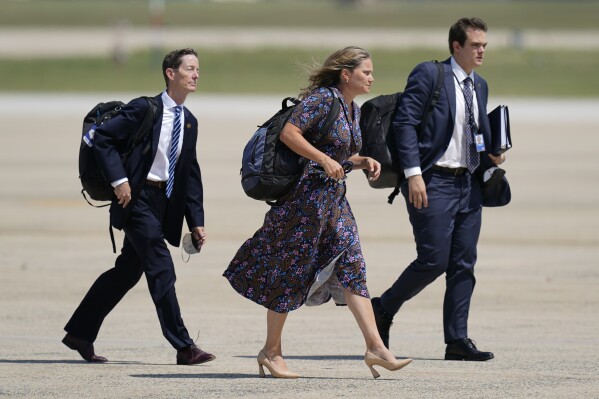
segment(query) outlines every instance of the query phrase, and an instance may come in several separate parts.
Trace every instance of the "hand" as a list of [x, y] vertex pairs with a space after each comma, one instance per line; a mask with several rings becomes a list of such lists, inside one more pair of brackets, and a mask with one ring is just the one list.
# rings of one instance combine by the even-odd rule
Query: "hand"
[[202, 226], [198, 226], [200, 227], [195, 227], [191, 232], [193, 237], [198, 243], [198, 247], [200, 247], [204, 245], [206, 241], [206, 232], [204, 227]]
[[131, 190], [130, 186], [128, 182], [124, 182], [115, 187], [114, 192], [118, 200], [118, 203], [124, 208], [128, 205], [131, 200]]
[[372, 181], [376, 180], [380, 177], [381, 169], [381, 164], [373, 158], [367, 157], [365, 159], [365, 169], [369, 172], [368, 175], [368, 180]]
[[414, 205], [415, 208], [420, 209], [424, 206], [426, 209], [428, 206], [428, 200], [426, 192], [426, 186], [422, 177], [422, 175], [415, 175], [408, 178], [409, 198], [409, 202]]
[[342, 179], [345, 175], [343, 168], [338, 162], [327, 156], [325, 156], [319, 164], [322, 166], [327, 176], [337, 179]]
[[492, 154], [488, 154], [494, 164], [498, 166], [504, 162], [506, 158], [504, 153], [497, 156], [496, 156]]

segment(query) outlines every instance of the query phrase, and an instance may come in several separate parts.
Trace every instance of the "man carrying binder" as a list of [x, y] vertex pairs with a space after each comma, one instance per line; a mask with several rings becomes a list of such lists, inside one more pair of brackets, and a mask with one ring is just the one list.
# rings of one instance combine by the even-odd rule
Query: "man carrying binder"
[[[478, 18], [462, 18], [451, 27], [449, 33], [450, 58], [443, 62], [444, 72], [443, 82], [436, 105], [430, 112], [427, 125], [419, 127], [437, 85], [438, 71], [434, 63], [428, 62], [420, 64], [411, 72], [400, 100], [393, 124], [396, 146], [395, 150], [406, 177], [400, 189], [405, 199], [417, 246], [417, 258], [403, 272], [391, 287], [378, 298], [372, 299], [378, 330], [385, 344], [389, 345], [389, 332], [393, 317], [403, 304], [444, 273], [447, 277], [443, 311], [444, 338], [446, 345], [445, 360], [485, 361], [494, 358], [493, 353], [479, 351], [468, 335], [467, 326], [470, 302], [475, 284], [474, 267], [477, 257], [477, 244], [481, 227], [483, 172], [504, 162], [505, 154], [496, 156], [486, 152], [491, 148], [491, 133], [486, 109], [488, 93], [487, 82], [473, 71], [482, 64], [487, 43], [485, 22]], [[496, 169], [496, 173], [503, 173], [502, 169]]]

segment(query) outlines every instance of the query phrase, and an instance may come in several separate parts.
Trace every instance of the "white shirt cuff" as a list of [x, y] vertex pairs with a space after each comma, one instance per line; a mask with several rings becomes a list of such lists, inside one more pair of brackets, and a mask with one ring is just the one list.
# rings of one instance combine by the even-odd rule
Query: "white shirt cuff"
[[421, 169], [420, 167], [414, 167], [410, 168], [404, 169], [404, 174], [406, 178], [417, 175], [421, 175], [422, 174]]
[[111, 183], [112, 187], [115, 188], [119, 185], [123, 183], [128, 181], [128, 178], [122, 178], [124, 179], [120, 179]]

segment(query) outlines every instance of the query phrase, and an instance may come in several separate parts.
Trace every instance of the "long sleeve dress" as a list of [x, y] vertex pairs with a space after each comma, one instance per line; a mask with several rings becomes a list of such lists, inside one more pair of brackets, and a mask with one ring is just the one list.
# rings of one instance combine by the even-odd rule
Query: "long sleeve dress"
[[[366, 285], [366, 272], [355, 219], [345, 195], [346, 187], [345, 181], [329, 177], [311, 161], [287, 199], [282, 204], [273, 206], [266, 214], [263, 226], [241, 246], [223, 275], [235, 290], [243, 296], [276, 312], [283, 313], [299, 308], [302, 304], [317, 305], [332, 299], [338, 304], [344, 304], [343, 289], [347, 289], [358, 296], [369, 297]], [[303, 132], [305, 138], [333, 159], [341, 163], [358, 152], [361, 146], [361, 134], [359, 126], [360, 108], [353, 102], [351, 121], [348, 108], [343, 101], [339, 116], [327, 133], [319, 131], [336, 97], [328, 88], [321, 88], [314, 91], [295, 107], [289, 121]], [[343, 100], [341, 92], [337, 88], [331, 87], [336, 96]]]

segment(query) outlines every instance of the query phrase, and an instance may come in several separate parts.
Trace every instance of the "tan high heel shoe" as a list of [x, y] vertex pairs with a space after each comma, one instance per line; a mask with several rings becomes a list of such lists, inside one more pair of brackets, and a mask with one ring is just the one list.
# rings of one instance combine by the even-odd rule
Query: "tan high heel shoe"
[[262, 378], [266, 377], [263, 367], [265, 366], [269, 371], [272, 377], [278, 378], [295, 379], [301, 376], [297, 374], [289, 371], [285, 371], [277, 370], [274, 365], [270, 361], [262, 349], [258, 355], [257, 360], [259, 367], [259, 376]]
[[413, 361], [410, 359], [390, 361], [385, 360], [374, 354], [368, 351], [367, 350], [364, 360], [367, 365], [372, 373], [375, 379], [381, 376], [374, 368], [374, 365], [380, 366], [390, 371], [396, 371], [406, 366]]

